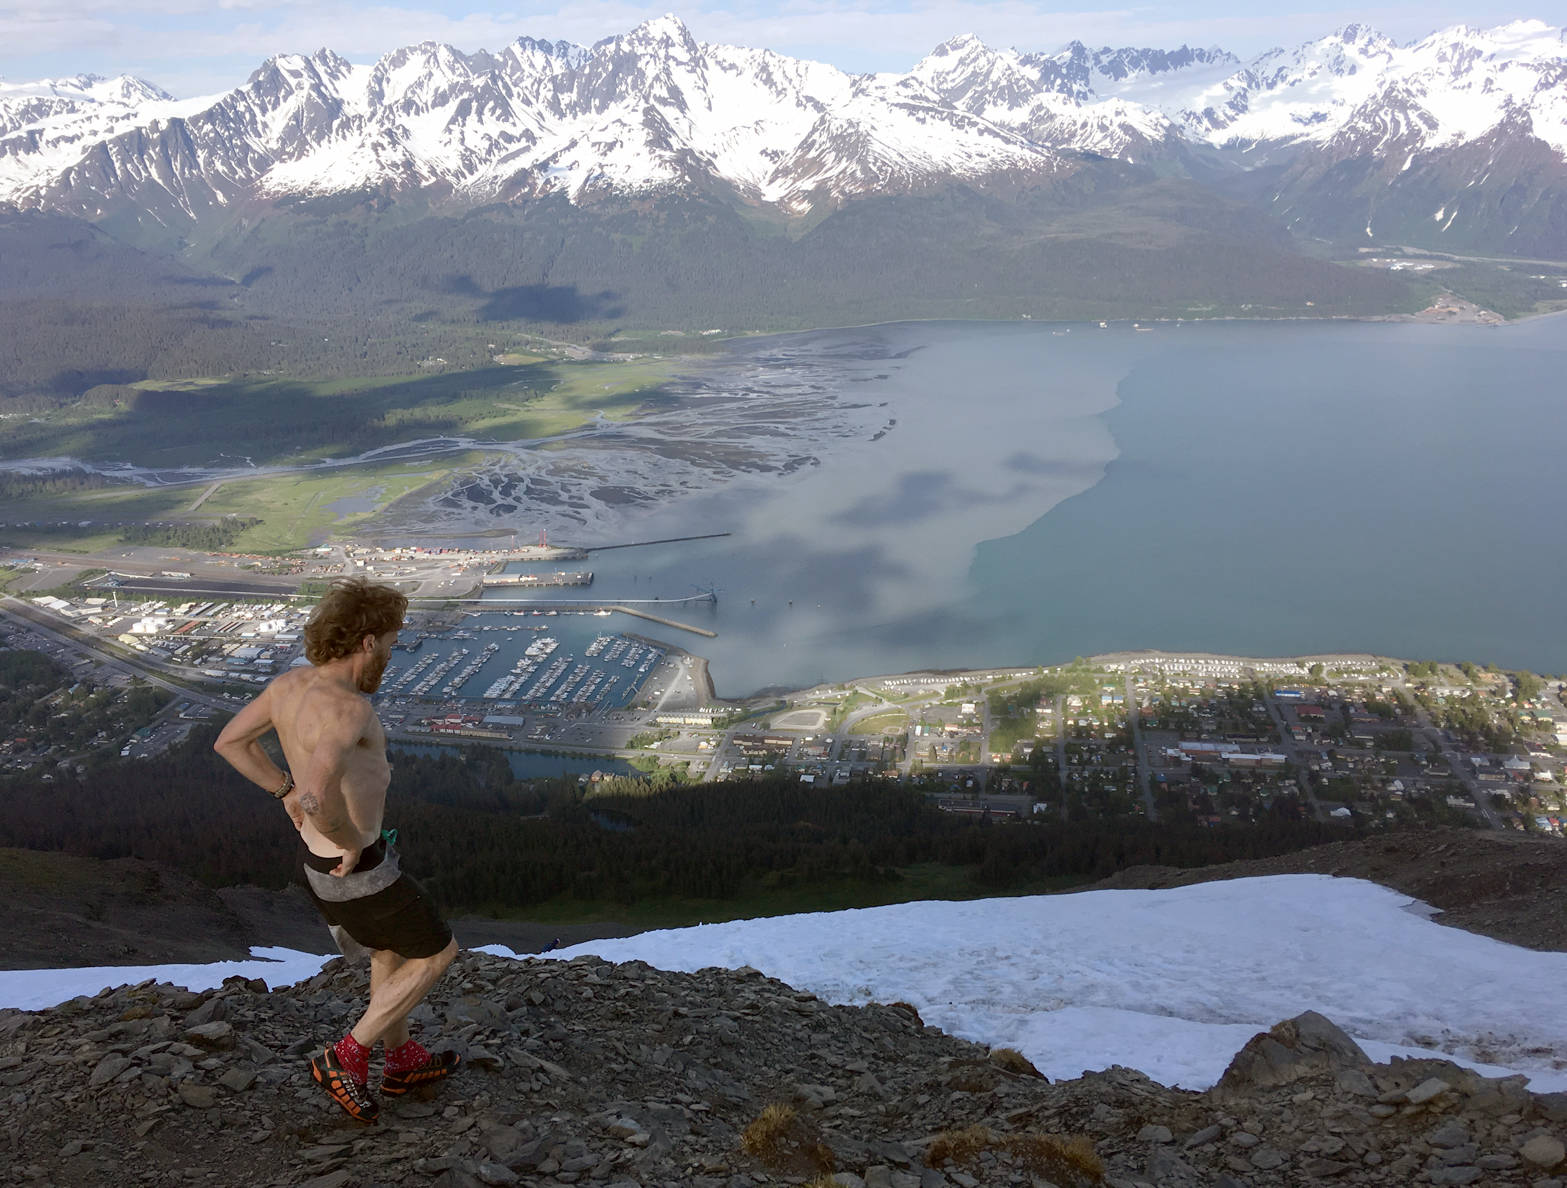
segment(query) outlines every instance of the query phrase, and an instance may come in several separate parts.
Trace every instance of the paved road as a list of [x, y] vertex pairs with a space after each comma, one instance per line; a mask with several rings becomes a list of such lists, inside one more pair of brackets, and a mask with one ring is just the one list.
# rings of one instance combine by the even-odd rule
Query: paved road
[[856, 686], [854, 690], [876, 698], [873, 703], [853, 711], [845, 717], [833, 735], [829, 753], [829, 760], [835, 762], [839, 760], [843, 743], [852, 735], [852, 727], [860, 721], [886, 711], [890, 708], [907, 708], [887, 701], [880, 694]]
[[1149, 760], [1144, 751], [1142, 734], [1140, 728], [1140, 714], [1133, 678], [1129, 673], [1125, 678], [1124, 684], [1126, 709], [1131, 732], [1139, 784], [1145, 806], [1148, 821], [1157, 821], [1157, 811], [1151, 790], [1151, 777]]
[[1481, 812], [1489, 828], [1499, 830], [1505, 828], [1490, 802], [1489, 793], [1446, 740], [1442, 732], [1433, 722], [1427, 710], [1413, 695], [1405, 682], [1401, 681], [1397, 685], [1414, 706], [1416, 718], [1421, 731], [1437, 752], [1443, 756], [1453, 774], [1463, 785]]
[[140, 679], [167, 690], [180, 697], [228, 713], [233, 713], [234, 704], [216, 695], [195, 690], [185, 684], [168, 679], [154, 667], [121, 657], [49, 624], [36, 609], [9, 595], [0, 595], [0, 615], [54, 641], [74, 653], [92, 658], [105, 667]]
[[1322, 821], [1328, 820], [1326, 811], [1315, 796], [1306, 763], [1300, 758], [1300, 752], [1272, 696], [1264, 696], [1263, 702], [1273, 722], [1280, 741], [1282, 752], [1295, 769], [1295, 779], [1315, 819]]
[[1064, 694], [1057, 694], [1055, 698], [1055, 715], [1056, 731], [1055, 746], [1058, 783], [1060, 790], [1060, 803], [1061, 818], [1064, 823], [1068, 817], [1067, 774], [1065, 742], [1066, 738], [1066, 724], [1065, 720], [1066, 698]]

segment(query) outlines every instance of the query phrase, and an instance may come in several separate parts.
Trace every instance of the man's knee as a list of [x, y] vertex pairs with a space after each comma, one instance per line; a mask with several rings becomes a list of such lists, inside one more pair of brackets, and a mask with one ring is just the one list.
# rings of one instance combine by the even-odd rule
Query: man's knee
[[437, 952], [426, 957], [414, 959], [428, 968], [432, 967], [442, 972], [451, 965], [459, 949], [456, 939], [452, 937], [447, 943], [445, 947]]

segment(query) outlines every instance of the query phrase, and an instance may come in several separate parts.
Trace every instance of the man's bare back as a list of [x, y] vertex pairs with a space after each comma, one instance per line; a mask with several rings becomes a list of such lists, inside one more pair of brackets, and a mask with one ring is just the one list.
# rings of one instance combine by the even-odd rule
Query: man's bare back
[[[367, 697], [324, 678], [318, 670], [301, 668], [282, 675], [269, 686], [272, 721], [291, 771], [307, 774], [320, 769], [324, 781], [330, 763], [338, 766], [343, 811], [361, 849], [374, 842], [381, 832], [390, 773], [384, 731]], [[295, 821], [310, 851], [322, 856], [334, 856], [342, 851], [319, 830], [309, 815], [312, 806], [305, 797], [321, 795], [314, 791], [319, 782], [307, 776], [301, 783], [300, 806], [305, 815]], [[317, 755], [324, 752], [323, 762], [317, 763]]]

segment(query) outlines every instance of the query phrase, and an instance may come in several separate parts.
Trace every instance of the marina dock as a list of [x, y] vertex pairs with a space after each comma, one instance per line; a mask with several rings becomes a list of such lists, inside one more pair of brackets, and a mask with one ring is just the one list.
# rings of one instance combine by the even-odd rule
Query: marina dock
[[519, 573], [486, 573], [481, 581], [484, 587], [514, 587], [531, 588], [592, 585], [594, 575], [592, 571], [559, 571], [545, 574]]

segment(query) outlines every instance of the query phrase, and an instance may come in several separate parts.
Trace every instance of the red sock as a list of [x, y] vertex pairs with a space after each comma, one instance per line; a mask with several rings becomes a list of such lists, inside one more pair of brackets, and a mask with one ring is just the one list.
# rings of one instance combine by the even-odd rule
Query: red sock
[[362, 1085], [367, 1084], [369, 1071], [368, 1065], [370, 1050], [359, 1043], [350, 1032], [334, 1046], [334, 1051], [340, 1064], [352, 1079]]
[[410, 1039], [395, 1049], [387, 1049], [385, 1056], [385, 1071], [389, 1073], [400, 1073], [423, 1067], [430, 1059], [430, 1053], [414, 1040]]

